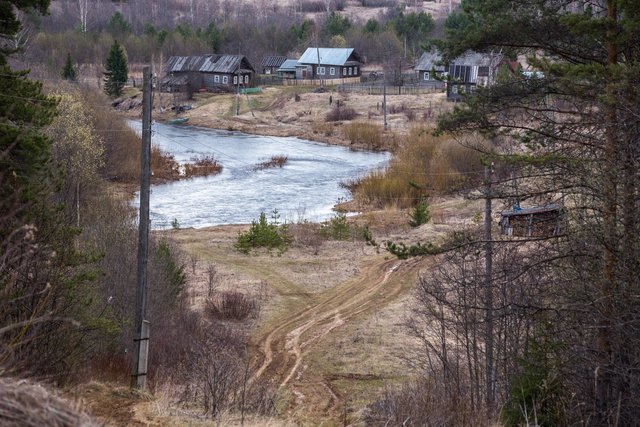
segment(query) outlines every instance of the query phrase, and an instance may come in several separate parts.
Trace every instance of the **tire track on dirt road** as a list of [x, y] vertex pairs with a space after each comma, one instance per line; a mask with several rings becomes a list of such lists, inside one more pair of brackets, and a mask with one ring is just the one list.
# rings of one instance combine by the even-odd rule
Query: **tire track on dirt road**
[[305, 353], [312, 351], [314, 344], [337, 328], [372, 310], [381, 308], [393, 301], [417, 275], [418, 271], [425, 263], [420, 259], [413, 259], [402, 261], [396, 259], [386, 260], [380, 257], [366, 263], [358, 275], [319, 296], [315, 305], [308, 306], [281, 321], [278, 326], [269, 331], [258, 343], [259, 350], [262, 355], [262, 362], [251, 379], [251, 383], [258, 379], [267, 380], [280, 388], [290, 386], [295, 378], [296, 386], [292, 387], [295, 395], [302, 395], [294, 389], [302, 382], [306, 390], [313, 390], [315, 404], [323, 407], [325, 411], [335, 414], [344, 403], [342, 399], [322, 373], [305, 372], [303, 376], [301, 370]]

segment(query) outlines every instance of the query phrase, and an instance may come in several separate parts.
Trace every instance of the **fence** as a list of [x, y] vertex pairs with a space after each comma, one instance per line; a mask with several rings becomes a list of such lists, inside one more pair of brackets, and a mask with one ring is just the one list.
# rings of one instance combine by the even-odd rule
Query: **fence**
[[283, 84], [286, 86], [304, 86], [308, 85], [313, 86], [330, 86], [350, 84], [360, 84], [360, 77], [352, 77], [350, 78], [324, 79], [283, 79]]
[[[424, 84], [416, 85], [388, 86], [386, 88], [386, 94], [390, 96], [393, 95], [417, 95], [435, 93], [444, 91], [445, 85], [441, 82], [429, 82]], [[385, 90], [383, 85], [377, 84], [343, 84], [338, 86], [337, 90], [344, 92], [373, 95], [383, 95]]]

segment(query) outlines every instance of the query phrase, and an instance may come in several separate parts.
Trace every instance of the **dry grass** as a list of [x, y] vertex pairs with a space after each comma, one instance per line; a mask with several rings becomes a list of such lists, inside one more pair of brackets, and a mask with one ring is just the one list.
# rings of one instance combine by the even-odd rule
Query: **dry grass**
[[0, 378], [0, 424], [7, 427], [38, 426], [82, 426], [87, 427], [100, 425], [79, 409], [78, 405], [73, 405], [67, 401], [53, 394], [40, 385], [26, 380], [20, 380], [12, 378]]
[[271, 157], [270, 160], [257, 164], [253, 169], [254, 171], [277, 167], [281, 168], [285, 165], [289, 158], [285, 155], [277, 155]]
[[194, 163], [189, 163], [184, 165], [184, 175], [189, 178], [199, 176], [207, 176], [219, 173], [222, 171], [222, 166], [211, 156], [205, 156], [203, 157], [193, 158], [190, 160]]
[[385, 170], [374, 171], [364, 178], [346, 184], [359, 202], [379, 207], [395, 206], [401, 208], [413, 207], [424, 195], [444, 194], [458, 190], [479, 178], [482, 171], [481, 152], [463, 145], [449, 138], [432, 136], [430, 130], [423, 127], [413, 127], [407, 136], [403, 146], [399, 148], [396, 156]]
[[368, 122], [353, 122], [344, 127], [344, 135], [347, 137], [352, 145], [355, 144], [373, 149], [381, 149], [383, 140], [382, 137], [382, 126]]

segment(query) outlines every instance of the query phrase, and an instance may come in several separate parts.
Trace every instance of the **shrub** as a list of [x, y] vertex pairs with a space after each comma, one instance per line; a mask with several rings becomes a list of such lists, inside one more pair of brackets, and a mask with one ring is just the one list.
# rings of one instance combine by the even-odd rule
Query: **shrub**
[[279, 213], [274, 209], [271, 221], [268, 221], [264, 212], [261, 213], [258, 220], [253, 220], [250, 229], [245, 233], [240, 232], [234, 247], [247, 255], [251, 249], [262, 247], [266, 248], [270, 250], [275, 248], [282, 252], [286, 251], [291, 240], [288, 231], [288, 224], [279, 224]]
[[277, 156], [272, 156], [270, 160], [257, 164], [253, 169], [254, 171], [277, 167], [281, 168], [285, 165], [289, 158], [285, 155], [275, 155]]
[[207, 300], [206, 305], [207, 314], [214, 319], [223, 320], [227, 320], [242, 321], [248, 318], [257, 318], [258, 304], [254, 299], [242, 293], [234, 291], [222, 292]]
[[353, 122], [346, 126], [344, 130], [346, 136], [352, 144], [357, 144], [372, 148], [381, 148], [382, 144], [382, 130], [381, 126], [373, 123]]
[[222, 167], [213, 156], [205, 156], [201, 157], [195, 157], [190, 160], [194, 163], [188, 163], [184, 165], [185, 172], [185, 176], [189, 177], [202, 176], [207, 176], [215, 174], [220, 173], [222, 169]]
[[336, 106], [326, 114], [326, 121], [329, 122], [340, 121], [351, 120], [357, 116], [356, 112], [353, 108], [345, 107], [340, 107]]

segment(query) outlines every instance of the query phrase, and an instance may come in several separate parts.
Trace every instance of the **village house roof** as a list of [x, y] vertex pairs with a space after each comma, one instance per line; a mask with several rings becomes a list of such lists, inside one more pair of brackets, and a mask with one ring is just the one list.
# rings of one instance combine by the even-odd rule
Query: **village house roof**
[[282, 56], [265, 56], [262, 61], [261, 66], [262, 67], [266, 68], [267, 67], [280, 67], [287, 59], [286, 57]]
[[442, 72], [446, 71], [445, 66], [441, 63], [442, 59], [441, 55], [435, 50], [428, 52], [424, 52], [416, 63], [413, 69], [420, 71], [427, 71], [434, 70], [438, 72]]
[[350, 65], [357, 65], [363, 62], [360, 57], [352, 48], [323, 48], [309, 47], [303, 54], [298, 61], [298, 64], [317, 64], [341, 66]]
[[280, 72], [295, 72], [296, 68], [297, 63], [298, 65], [298, 60], [294, 59], [288, 59], [282, 63], [280, 67], [275, 71]]
[[242, 55], [215, 54], [210, 55], [188, 56], [174, 56], [170, 57], [165, 66], [165, 72], [168, 74], [172, 73], [189, 72], [228, 73], [235, 73], [239, 71], [244, 72], [256, 72], [246, 58]]

